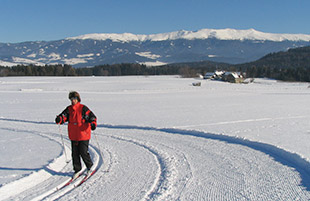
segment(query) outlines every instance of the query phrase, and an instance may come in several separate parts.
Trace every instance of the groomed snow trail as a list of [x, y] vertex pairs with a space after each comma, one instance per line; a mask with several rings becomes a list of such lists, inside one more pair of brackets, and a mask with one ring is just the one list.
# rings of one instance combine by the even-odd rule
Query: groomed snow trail
[[[309, 176], [307, 171], [302, 172], [302, 165], [286, 161], [287, 157], [281, 158], [281, 150], [273, 151], [263, 146], [258, 148], [242, 139], [236, 140], [232, 137], [209, 134], [204, 135], [200, 132], [172, 129], [164, 129], [148, 127], [99, 125], [94, 134], [91, 143], [90, 152], [99, 168], [96, 174], [81, 186], [77, 188], [69, 187], [61, 191], [55, 190], [65, 182], [71, 173], [71, 163], [66, 165], [63, 153], [49, 165], [23, 178], [4, 185], [0, 189], [0, 193], [6, 189], [22, 188], [21, 185], [25, 188], [2, 198], [6, 200], [129, 200], [273, 200], [310, 200], [310, 192], [305, 188], [309, 188]], [[30, 122], [21, 120], [1, 118], [9, 123], [7, 128], [0, 128], [4, 130], [10, 130], [22, 133], [30, 133], [48, 138], [60, 144], [60, 134], [51, 130], [57, 126], [44, 122]], [[99, 161], [99, 148], [103, 153], [104, 161]], [[44, 132], [38, 132], [43, 125], [48, 129]], [[94, 135], [98, 136], [99, 144], [94, 143]], [[25, 181], [31, 179], [30, 184], [25, 184]], [[30, 130], [29, 124], [35, 125]], [[65, 146], [69, 146], [67, 139]], [[275, 152], [280, 155], [275, 157]]]
[[86, 200], [90, 199], [97, 200], [222, 200], [310, 200], [310, 193], [302, 184], [302, 177], [309, 179], [308, 173], [300, 173], [296, 169], [281, 162], [280, 156], [276, 159], [262, 151], [240, 144], [194, 136], [163, 132], [150, 129], [134, 129], [125, 127], [121, 129], [105, 128], [98, 128], [97, 132], [100, 140], [105, 148], [111, 153], [111, 168], [109, 172], [101, 172], [96, 175], [97, 178], [88, 183], [75, 192], [66, 195], [59, 200]]

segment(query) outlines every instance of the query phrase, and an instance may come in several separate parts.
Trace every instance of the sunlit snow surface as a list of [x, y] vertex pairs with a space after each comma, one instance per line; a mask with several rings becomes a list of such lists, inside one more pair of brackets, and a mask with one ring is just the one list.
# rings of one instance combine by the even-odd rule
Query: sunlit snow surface
[[185, 39], [189, 40], [196, 39], [201, 39], [216, 38], [222, 40], [257, 40], [262, 41], [266, 40], [273, 41], [283, 41], [287, 40], [294, 41], [309, 41], [310, 35], [302, 34], [284, 34], [266, 33], [258, 31], [254, 29], [240, 30], [232, 29], [226, 28], [228, 29], [203, 29], [196, 31], [188, 31], [184, 30], [166, 33], [154, 34], [147, 35], [127, 33], [119, 34], [98, 33], [88, 34], [75, 37], [66, 38], [70, 40], [79, 39], [107, 40], [127, 42], [132, 41], [157, 41], [170, 40]]
[[[174, 76], [142, 77], [12, 77], [0, 78], [0, 129], [1, 133], [0, 162], [0, 200], [7, 200], [127, 200], [310, 200], [310, 172], [309, 168], [310, 150], [310, 112], [309, 101], [310, 89], [308, 83], [286, 83], [263, 79], [257, 79], [251, 84], [231, 84], [222, 82], [179, 78]], [[70, 143], [66, 134], [66, 125], [58, 126], [53, 122], [56, 116], [70, 103], [67, 97], [70, 90], [76, 90], [80, 92], [82, 100], [98, 117], [98, 127], [92, 137], [90, 151], [99, 168], [96, 174], [81, 186], [77, 188], [69, 188], [58, 191], [55, 190], [72, 175], [71, 162], [67, 164], [65, 158], [70, 159]], [[195, 87], [191, 84], [198, 81], [202, 83], [201, 87]], [[61, 133], [65, 139], [65, 151], [62, 146]], [[100, 150], [104, 156], [100, 161]]]

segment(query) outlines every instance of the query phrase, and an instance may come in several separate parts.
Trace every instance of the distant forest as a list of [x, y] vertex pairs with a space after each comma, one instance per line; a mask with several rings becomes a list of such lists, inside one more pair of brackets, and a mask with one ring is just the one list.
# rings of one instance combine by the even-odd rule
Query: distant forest
[[209, 71], [213, 71], [217, 68], [214, 64], [207, 66], [190, 66], [185, 64], [175, 65], [177, 64], [154, 67], [148, 67], [145, 65], [140, 64], [122, 63], [124, 64], [103, 65], [87, 68], [74, 68], [69, 65], [47, 65], [43, 66], [27, 65], [21, 65], [10, 67], [0, 67], [0, 76], [64, 76], [114, 76], [137, 75], [181, 75], [185, 77], [194, 77], [198, 74], [203, 74]]
[[291, 81], [297, 81], [310, 82], [310, 46], [305, 46], [307, 47], [296, 48], [288, 50], [289, 51], [275, 53], [271, 53], [254, 62], [236, 65], [234, 66], [242, 71], [247, 72], [247, 77], [264, 77], [273, 78], [278, 80]]
[[10, 67], [0, 67], [0, 77], [9, 76], [114, 76], [137, 75], [180, 75], [183, 77], [195, 77], [200, 74], [203, 75], [207, 72], [213, 72], [219, 70], [245, 72], [248, 77], [266, 77], [286, 81], [297, 81], [310, 82], [310, 67], [286, 68], [288, 67], [283, 68], [264, 66], [257, 66], [253, 64], [248, 66], [244, 65], [235, 66], [231, 65], [217, 66], [202, 66], [198, 67], [192, 64], [190, 65], [183, 64], [177, 65], [178, 64], [155, 67], [148, 67], [144, 65], [136, 64], [116, 64], [114, 65], [106, 65], [89, 68], [74, 68], [69, 65], [49, 65], [43, 66], [25, 65]]
[[87, 68], [74, 68], [69, 65], [47, 65], [43, 66], [27, 65], [21, 65], [10, 67], [0, 67], [0, 76], [80, 76], [114, 76], [137, 75], [180, 75], [183, 77], [194, 77], [199, 74], [203, 75], [207, 72], [214, 72], [215, 70], [236, 71], [245, 73], [247, 77], [264, 77], [287, 81], [295, 81], [310, 82], [310, 47], [301, 47], [303, 48], [290, 49], [289, 51], [269, 54], [256, 61], [249, 63], [234, 65], [222, 63], [218, 63], [209, 61], [173, 64], [155, 67], [150, 67], [140, 64], [123, 64], [103, 65]]

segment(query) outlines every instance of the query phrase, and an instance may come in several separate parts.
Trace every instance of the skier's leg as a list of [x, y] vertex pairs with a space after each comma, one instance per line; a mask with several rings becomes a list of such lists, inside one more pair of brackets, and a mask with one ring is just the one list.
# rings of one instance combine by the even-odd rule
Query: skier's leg
[[75, 172], [79, 172], [82, 169], [81, 164], [80, 157], [79, 146], [79, 142], [77, 141], [71, 141], [72, 152], [72, 156], [73, 168]]
[[88, 170], [92, 167], [93, 163], [90, 156], [88, 149], [89, 144], [89, 140], [85, 141], [79, 141], [79, 148], [80, 154]]

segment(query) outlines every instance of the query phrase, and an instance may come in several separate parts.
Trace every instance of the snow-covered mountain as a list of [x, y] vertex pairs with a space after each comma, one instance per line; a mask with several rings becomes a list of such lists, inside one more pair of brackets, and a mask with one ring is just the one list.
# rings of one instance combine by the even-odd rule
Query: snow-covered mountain
[[203, 39], [215, 38], [219, 40], [267, 40], [271, 41], [280, 42], [287, 40], [292, 41], [310, 41], [310, 35], [300, 34], [282, 34], [266, 33], [258, 31], [254, 29], [243, 30], [227, 29], [203, 29], [196, 31], [185, 31], [185, 30], [174, 32], [160, 34], [142, 35], [137, 35], [129, 33], [119, 34], [88, 34], [75, 37], [67, 38], [72, 40], [79, 39], [86, 40], [84, 39], [103, 40], [111, 40], [115, 42], [121, 42], [142, 41], [140, 42], [149, 41], [160, 41], [171, 40], [184, 39], [188, 40]]
[[224, 29], [203, 29], [196, 31], [181, 31], [166, 33], [146, 35], [138, 35], [129, 33], [117, 34], [90, 34], [53, 41], [43, 41], [16, 43], [0, 43], [0, 65], [9, 66], [20, 64], [32, 64], [36, 65], [55, 64], [68, 64], [77, 67], [82, 67], [99, 65], [104, 64], [127, 63], [144, 63], [148, 65], [159, 65], [168, 63], [189, 62], [207, 60], [231, 63], [233, 64], [247, 62], [255, 60], [271, 52], [285, 51], [286, 49], [310, 45], [310, 35], [300, 34], [277, 34], [260, 32], [253, 29], [246, 30]]

